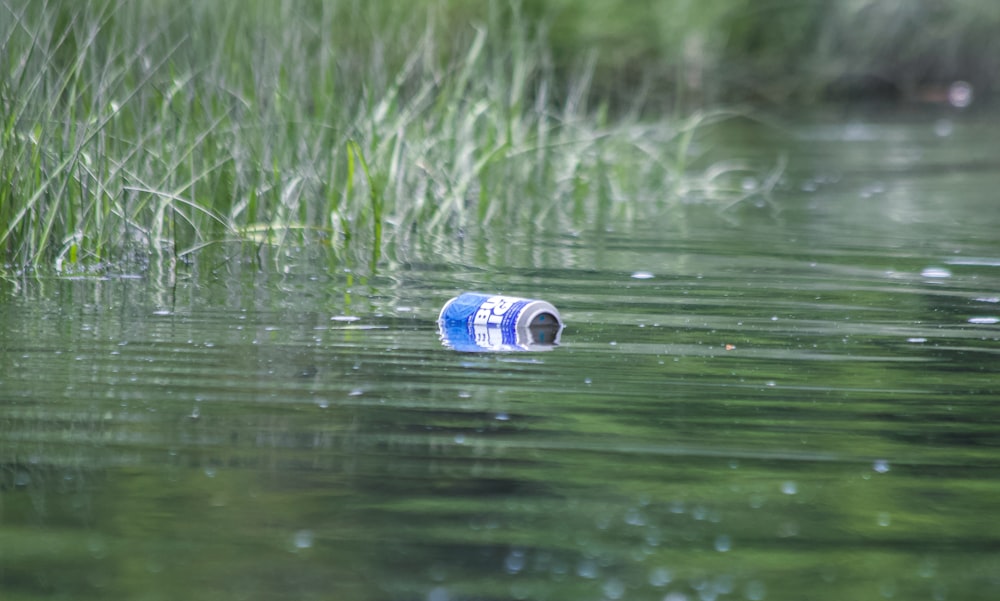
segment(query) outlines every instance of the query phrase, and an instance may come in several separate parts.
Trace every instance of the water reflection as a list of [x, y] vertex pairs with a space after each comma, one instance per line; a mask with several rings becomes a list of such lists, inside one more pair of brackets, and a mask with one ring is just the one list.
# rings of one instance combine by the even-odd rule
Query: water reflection
[[[725, 599], [871, 598], [990, 599], [1000, 590], [999, 530], [991, 518], [999, 492], [997, 439], [997, 240], [998, 214], [985, 210], [999, 176], [983, 172], [959, 182], [944, 172], [919, 184], [878, 174], [884, 192], [862, 199], [866, 179], [840, 163], [841, 178], [804, 195], [792, 181], [776, 215], [746, 213], [735, 230], [694, 212], [681, 230], [659, 224], [518, 240], [467, 262], [417, 262], [361, 284], [353, 275], [309, 264], [279, 278], [253, 273], [220, 280], [181, 278], [166, 293], [151, 280], [121, 279], [29, 282], [0, 304], [0, 596], [5, 598], [142, 599], [646, 599], [678, 601]], [[557, 353], [457, 353], [439, 344], [438, 310], [457, 289], [520, 290], [558, 305], [568, 326]], [[886, 205], [908, 196], [905, 212], [888, 211]], [[954, 186], [955, 195], [943, 209], [938, 196]]]

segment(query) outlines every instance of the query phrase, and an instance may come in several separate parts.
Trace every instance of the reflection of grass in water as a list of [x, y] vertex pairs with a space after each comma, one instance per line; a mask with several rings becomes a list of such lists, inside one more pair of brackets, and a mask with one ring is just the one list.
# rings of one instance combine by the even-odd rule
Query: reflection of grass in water
[[583, 70], [564, 87], [554, 78], [548, 52], [534, 23], [500, 1], [481, 11], [476, 26], [454, 27], [462, 12], [427, 3], [389, 10], [383, 4], [274, 7], [271, 3], [110, 3], [10, 3], [1, 8], [0, 40], [12, 69], [0, 91], [0, 242], [7, 263], [64, 267], [118, 263], [130, 257], [171, 263], [224, 240], [273, 249], [281, 255], [307, 245], [327, 244], [336, 257], [379, 261], [384, 250], [403, 248], [430, 235], [476, 232], [480, 227], [553, 229], [616, 218], [640, 218], [647, 210], [688, 200], [734, 202], [744, 194], [731, 178], [693, 172], [689, 144], [698, 127], [722, 115], [704, 113], [688, 120], [644, 122], [633, 116], [609, 118], [606, 106], [590, 106], [590, 71]]

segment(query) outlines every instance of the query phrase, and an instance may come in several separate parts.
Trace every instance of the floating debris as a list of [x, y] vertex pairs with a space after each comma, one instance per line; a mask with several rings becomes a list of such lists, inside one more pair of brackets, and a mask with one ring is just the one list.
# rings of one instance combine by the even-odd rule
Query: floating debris
[[507, 296], [476, 293], [465, 293], [448, 301], [443, 307], [438, 320], [441, 339], [445, 345], [456, 350], [466, 352], [507, 351], [528, 351], [549, 350], [558, 344], [563, 326], [557, 309], [546, 301]]

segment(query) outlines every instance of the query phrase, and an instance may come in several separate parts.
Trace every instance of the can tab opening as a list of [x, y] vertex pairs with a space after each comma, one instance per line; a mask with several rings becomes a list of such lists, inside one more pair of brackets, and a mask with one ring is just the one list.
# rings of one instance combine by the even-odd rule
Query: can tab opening
[[551, 313], [543, 312], [535, 316], [528, 325], [528, 329], [534, 342], [545, 344], [552, 344], [560, 329], [560, 323]]

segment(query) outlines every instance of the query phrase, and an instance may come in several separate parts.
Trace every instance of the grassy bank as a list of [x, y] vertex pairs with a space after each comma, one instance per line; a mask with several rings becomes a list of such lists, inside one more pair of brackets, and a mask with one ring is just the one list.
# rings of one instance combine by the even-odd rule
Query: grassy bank
[[[565, 231], [617, 218], [632, 219], [692, 201], [725, 208], [758, 191], [745, 178], [751, 172], [765, 189], [768, 177], [736, 163], [699, 163], [698, 130], [725, 115], [703, 110], [718, 98], [814, 96], [846, 84], [891, 79], [891, 86], [915, 95], [926, 85], [958, 75], [971, 43], [997, 44], [984, 36], [1000, 18], [992, 4], [967, 0], [933, 11], [928, 2], [758, 4], [747, 1], [570, 3], [563, 0], [496, 0], [480, 3], [434, 0], [412, 2], [219, 0], [133, 1], [5, 0], [0, 6], [0, 247], [5, 271], [53, 267], [66, 269], [191, 258], [203, 248], [233, 241], [254, 257], [322, 246], [338, 259], [369, 262], [399, 255], [426, 239], [453, 240], [487, 229], [527, 228]], [[993, 72], [999, 51], [969, 61], [967, 79]], [[920, 39], [911, 40], [906, 24], [931, 24]], [[932, 62], [923, 60], [929, 49], [948, 50]], [[864, 24], [864, 36], [848, 35]]]
[[0, 45], [7, 76], [0, 91], [0, 247], [8, 270], [55, 265], [58, 269], [189, 257], [206, 246], [228, 241], [243, 242], [248, 254], [325, 244], [335, 256], [374, 262], [428, 236], [454, 236], [481, 228], [564, 227], [637, 211], [637, 198], [666, 204], [694, 197], [731, 204], [746, 194], [721, 168], [697, 176], [687, 167], [694, 130], [717, 115], [696, 114], [683, 120], [642, 123], [625, 113], [611, 119], [604, 108], [592, 105], [588, 70], [555, 81], [548, 48], [537, 24], [508, 2], [493, 2], [469, 15], [436, 1], [403, 5], [355, 1], [316, 3], [252, 1], [104, 2], [7, 2], [1, 6]]

